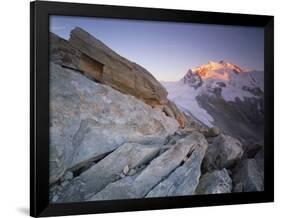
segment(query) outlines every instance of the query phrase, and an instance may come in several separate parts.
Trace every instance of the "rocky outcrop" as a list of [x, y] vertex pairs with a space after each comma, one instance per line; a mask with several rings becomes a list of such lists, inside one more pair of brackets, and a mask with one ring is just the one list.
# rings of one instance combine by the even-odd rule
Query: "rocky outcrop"
[[204, 157], [203, 167], [204, 171], [208, 171], [210, 172], [216, 169], [230, 168], [231, 167], [242, 157], [243, 153], [242, 145], [238, 140], [226, 135], [222, 134], [219, 135], [219, 136], [215, 138], [211, 145], [208, 147], [205, 158]]
[[[151, 105], [156, 104], [161, 104], [166, 102], [167, 91], [162, 86], [149, 72], [140, 66], [120, 56], [100, 41], [82, 29], [80, 28], [75, 28], [71, 33], [69, 43], [78, 50], [82, 52], [82, 54], [79, 65], [80, 69], [96, 79], [100, 82], [110, 86], [124, 93], [133, 95], [140, 99], [142, 99]], [[92, 59], [102, 64], [102, 72], [98, 73], [89, 66]]]
[[244, 97], [243, 100], [236, 98], [235, 101], [227, 101], [220, 97], [211, 96], [207, 94], [203, 94], [196, 97], [196, 99], [201, 107], [205, 109], [214, 119], [213, 124], [219, 127], [226, 134], [238, 139], [244, 144], [263, 144], [264, 134], [264, 120], [263, 109], [264, 107], [263, 98], [252, 98]]
[[167, 136], [174, 133], [178, 128], [179, 125], [175, 119], [168, 117], [163, 113], [153, 109], [141, 101], [130, 95], [124, 95], [108, 86], [102, 85], [94, 82], [79, 73], [56, 64], [50, 64], [50, 71], [50, 152], [51, 156], [50, 161], [51, 166], [50, 181], [52, 183], [58, 180], [64, 174], [67, 169], [76, 168], [90, 161], [98, 160], [121, 145], [126, 142], [132, 142], [148, 144], [163, 144]]
[[232, 190], [232, 180], [229, 175], [226, 169], [225, 168], [221, 170], [216, 170], [210, 173], [211, 172], [208, 172], [201, 177], [200, 180], [199, 185], [198, 185], [196, 190], [196, 194], [213, 194], [226, 193], [230, 193]]
[[168, 178], [162, 181], [149, 192], [146, 197], [154, 197], [173, 196], [190, 195], [194, 194], [194, 192], [198, 184], [201, 173], [200, 167], [207, 148], [207, 142], [201, 134], [198, 143], [189, 157], [185, 159], [185, 161], [182, 166], [178, 167], [175, 171], [170, 174]]
[[183, 78], [182, 80], [184, 84], [188, 84], [192, 87], [196, 89], [200, 87], [201, 85], [202, 87], [203, 81], [200, 76], [197, 72], [194, 72], [190, 69], [189, 69], [186, 74]]
[[50, 36], [50, 49], [49, 47], [50, 55], [50, 61], [51, 63], [55, 63], [64, 67], [65, 67], [76, 70], [80, 72], [81, 72], [79, 66], [81, 56], [81, 52], [72, 46], [70, 45], [68, 41], [61, 38], [55, 34], [54, 33], [50, 33], [49, 38]]
[[168, 100], [166, 91], [158, 81], [142, 67], [120, 56], [94, 37], [81, 29], [77, 28], [71, 32], [71, 36], [69, 42], [50, 33], [50, 157], [50, 202], [55, 203], [140, 198], [146, 198], [203, 194], [225, 193], [243, 191], [263, 191], [263, 179], [264, 161], [263, 146], [259, 144], [245, 144], [227, 135], [225, 129], [216, 127], [208, 128], [192, 116], [184, 114], [173, 102]]
[[245, 159], [238, 165], [234, 171], [233, 179], [234, 185], [234, 191], [237, 192], [246, 192], [263, 191], [264, 189], [264, 181], [263, 172], [257, 163], [258, 162], [254, 159]]
[[262, 174], [263, 177], [264, 167], [264, 150], [262, 149], [261, 148], [255, 156], [254, 159], [255, 159], [257, 164], [259, 167], [260, 171]]
[[[91, 79], [103, 84], [107, 85], [125, 94], [128, 94], [136, 97], [152, 107], [157, 107], [162, 106], [163, 110], [166, 108], [165, 112], [167, 115], [177, 119], [181, 127], [184, 127], [185, 119], [184, 115], [178, 110], [176, 105], [171, 102], [167, 99], [167, 90], [155, 79], [151, 73], [139, 65], [126, 59], [115, 52], [93, 36], [80, 28], [76, 28], [71, 31], [71, 36], [69, 41], [64, 40], [52, 33], [50, 38], [51, 44], [50, 52], [51, 56], [51, 60], [65, 67], [77, 70]], [[167, 107], [170, 112], [172, 113], [167, 113]]]
[[[65, 202], [76, 202], [85, 200], [88, 198], [87, 196], [95, 194], [98, 191], [104, 188], [108, 184], [115, 181], [120, 178], [120, 175], [125, 168], [135, 168], [144, 164], [151, 160], [159, 151], [160, 145], [144, 145], [133, 143], [125, 143], [109, 155], [107, 156], [89, 169], [80, 175], [79, 179], [81, 184], [70, 184], [62, 190], [62, 193], [58, 201]], [[76, 186], [76, 190], [73, 192], [72, 186]]]
[[221, 132], [219, 128], [215, 127], [210, 127], [212, 128], [204, 128], [199, 131], [203, 133], [205, 137], [214, 137], [218, 136]]
[[[173, 195], [184, 195], [188, 194], [189, 185], [194, 182], [190, 180], [198, 180], [200, 175], [200, 157], [203, 158], [207, 143], [203, 136], [198, 133], [194, 133], [178, 141], [176, 145], [160, 155], [160, 156], [154, 159], [136, 178], [131, 177], [123, 179], [111, 184], [88, 200], [96, 200], [136, 198], [145, 197], [150, 190], [152, 189], [152, 194], [148, 194], [148, 197], [155, 196], [152, 188], [160, 182], [163, 178], [167, 177], [176, 167], [178, 172], [177, 175], [181, 182], [173, 180], [175, 183], [174, 190], [170, 187], [165, 187], [166, 192], [168, 192], [170, 188], [171, 193], [160, 193], [156, 191], [160, 196]], [[178, 168], [177, 168], [189, 153], [192, 153], [190, 161], [187, 160], [186, 164]], [[167, 180], [171, 177], [175, 177], [174, 173], [172, 173]], [[199, 161], [196, 163], [196, 159], [199, 155]], [[195, 181], [194, 189], [195, 189], [197, 183]], [[190, 194], [192, 194], [191, 190]]]
[[177, 107], [172, 101], [168, 100], [166, 104], [165, 104], [163, 108], [163, 112], [168, 116], [175, 118], [178, 122], [181, 128], [184, 128], [186, 126], [187, 118], [186, 120], [185, 116]]

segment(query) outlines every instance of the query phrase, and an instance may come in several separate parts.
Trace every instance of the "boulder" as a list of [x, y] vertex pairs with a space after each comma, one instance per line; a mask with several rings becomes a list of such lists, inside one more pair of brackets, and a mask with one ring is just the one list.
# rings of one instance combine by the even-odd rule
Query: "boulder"
[[[104, 188], [108, 184], [117, 180], [125, 168], [134, 168], [140, 166], [145, 163], [151, 160], [159, 151], [160, 146], [150, 145], [143, 145], [135, 143], [125, 143], [113, 152], [100, 161], [89, 169], [81, 174], [78, 179], [79, 183], [76, 181], [63, 189], [59, 199], [57, 200], [60, 202], [75, 202], [82, 201], [88, 198], [87, 196], [90, 194], [92, 195]], [[75, 190], [72, 186], [76, 186]]]
[[[137, 64], [126, 59], [115, 52], [108, 47], [99, 40], [82, 29], [80, 28], [76, 28], [71, 31], [69, 43], [78, 50], [82, 52], [82, 54], [79, 65], [80, 69], [92, 76], [97, 80], [116, 89], [121, 92], [132, 95], [146, 102], [151, 105], [156, 105], [164, 103], [167, 101], [167, 92], [163, 86], [145, 69]], [[99, 64], [92, 63], [92, 59], [102, 65], [100, 72], [99, 73], [95, 65]]]
[[194, 192], [198, 184], [201, 173], [200, 167], [205, 154], [207, 148], [207, 144], [206, 140], [202, 138], [198, 143], [194, 150], [190, 156], [184, 159], [185, 163], [170, 174], [169, 177], [164, 180], [154, 187], [145, 197], [156, 197], [173, 196], [190, 195], [194, 194]]
[[231, 193], [232, 189], [232, 181], [229, 175], [227, 170], [225, 168], [221, 170], [216, 170], [210, 173], [211, 172], [208, 172], [201, 177], [200, 180], [199, 184], [196, 189], [196, 194], [212, 194], [227, 193]]
[[263, 191], [264, 189], [264, 182], [263, 173], [257, 163], [255, 159], [244, 159], [235, 169], [233, 175], [234, 190], [237, 192], [246, 192]]
[[[100, 200], [122, 199], [135, 198], [141, 198], [145, 197], [150, 190], [162, 180], [166, 177], [175, 169], [181, 164], [185, 157], [191, 153], [195, 148], [195, 147], [200, 145], [202, 149], [208, 145], [202, 134], [198, 133], [192, 133], [192, 134], [178, 141], [178, 143], [162, 154], [156, 158], [152, 160], [150, 164], [141, 172], [135, 177], [126, 177], [122, 179], [110, 184], [98, 193], [90, 198], [89, 197], [89, 201]], [[189, 165], [192, 169], [192, 160]], [[184, 186], [187, 187], [187, 184]]]
[[204, 171], [208, 171], [210, 172], [217, 169], [229, 168], [231, 167], [242, 157], [243, 153], [242, 144], [236, 139], [226, 135], [222, 134], [218, 135], [213, 141], [213, 143], [209, 145], [203, 162], [203, 167]]
[[203, 133], [205, 137], [215, 137], [219, 135], [221, 131], [220, 130], [218, 127], [213, 127], [205, 129], [204, 129], [202, 133]]
[[154, 110], [148, 105], [132, 96], [123, 94], [107, 86], [95, 82], [82, 75], [76, 71], [51, 62], [50, 67], [50, 170], [50, 183], [53, 183], [63, 176], [66, 171], [80, 167], [89, 162], [101, 159], [104, 156], [126, 142], [134, 142], [144, 144], [162, 144], [167, 136], [172, 134], [177, 130], [179, 126], [176, 120], [167, 116], [162, 112]]

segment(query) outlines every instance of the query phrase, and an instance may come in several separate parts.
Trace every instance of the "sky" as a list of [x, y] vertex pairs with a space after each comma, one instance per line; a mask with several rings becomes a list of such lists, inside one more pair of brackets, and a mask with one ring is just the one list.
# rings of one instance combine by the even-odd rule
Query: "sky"
[[50, 16], [50, 31], [65, 39], [69, 39], [71, 30], [77, 27], [82, 28], [100, 40], [120, 55], [130, 60], [139, 64], [145, 68], [156, 77], [159, 81], [175, 81], [179, 80], [184, 76], [188, 69], [197, 67], [210, 61], [219, 61], [224, 60], [236, 64], [241, 67], [249, 68], [259, 70], [263, 70], [264, 66], [264, 39], [263, 28], [251, 27], [185, 23], [133, 20], [103, 18], [85, 17], [59, 16]]

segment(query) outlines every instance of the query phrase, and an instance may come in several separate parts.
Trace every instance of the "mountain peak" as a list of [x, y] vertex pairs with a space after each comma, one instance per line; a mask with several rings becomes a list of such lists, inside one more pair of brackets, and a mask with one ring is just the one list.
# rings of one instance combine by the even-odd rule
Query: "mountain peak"
[[201, 86], [204, 82], [211, 79], [212, 80], [219, 80], [223, 82], [224, 81], [226, 82], [232, 80], [232, 78], [237, 76], [245, 72], [245, 73], [248, 71], [246, 71], [237, 65], [226, 61], [225, 60], [224, 60], [217, 61], [208, 61], [208, 63], [201, 65], [201, 66], [190, 69], [189, 69], [181, 81], [185, 84], [189, 83], [188, 84], [196, 89]]
[[243, 72], [242, 68], [235, 64], [230, 63], [223, 60], [222, 60], [218, 62], [214, 61], [210, 61], [206, 64], [204, 64], [198, 67], [191, 69], [194, 72], [198, 72], [199, 75], [204, 77], [206, 75], [207, 71], [225, 70], [231, 70], [235, 73], [238, 74]]
[[243, 72], [242, 68], [237, 65], [222, 60], [218, 62], [214, 61], [210, 61], [206, 64], [204, 64], [198, 67], [190, 69], [186, 75], [188, 74], [190, 78], [190, 76], [191, 74], [198, 75], [202, 80], [211, 79], [230, 80], [230, 76], [232, 72], [236, 74], [239, 74]]

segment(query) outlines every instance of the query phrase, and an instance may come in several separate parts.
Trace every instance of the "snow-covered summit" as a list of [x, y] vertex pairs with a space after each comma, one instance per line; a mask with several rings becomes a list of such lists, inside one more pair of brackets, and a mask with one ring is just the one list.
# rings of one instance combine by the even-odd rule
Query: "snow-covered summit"
[[203, 108], [198, 103], [197, 96], [204, 95], [210, 96], [221, 99], [227, 102], [235, 102], [238, 98], [242, 101], [249, 98], [260, 98], [263, 94], [264, 85], [263, 82], [264, 73], [261, 71], [246, 69], [232, 63], [224, 61], [215, 62], [210, 60], [208, 63], [188, 70], [181, 80], [174, 82], [164, 82], [163, 84], [168, 92], [168, 98], [176, 103], [180, 107], [187, 111], [202, 122], [209, 126], [212, 126], [213, 119], [211, 115]]
[[232, 71], [237, 74], [242, 73], [243, 71], [243, 69], [236, 65], [228, 62], [222, 61], [217, 62], [211, 61], [210, 61], [206, 64], [204, 64], [198, 67], [191, 69], [193, 72], [197, 72], [201, 77], [202, 79], [206, 79], [211, 78], [216, 75], [216, 74], [213, 74], [214, 71], [218, 73], [217, 74], [220, 74], [224, 72], [222, 71]]
[[208, 63], [192, 69], [188, 70], [184, 77], [180, 80], [183, 84], [187, 85], [204, 92], [219, 94], [223, 96], [227, 101], [235, 101], [236, 96], [242, 100], [245, 97], [251, 97], [259, 95], [264, 89], [263, 82], [263, 72], [254, 70], [247, 70], [242, 68], [237, 65], [227, 62], [223, 61], [217, 62], [210, 61]]

